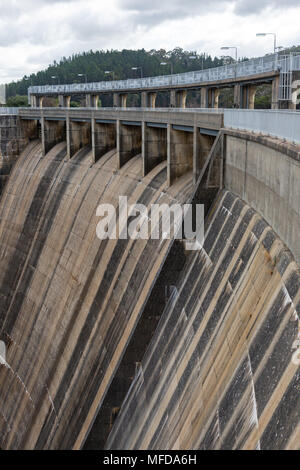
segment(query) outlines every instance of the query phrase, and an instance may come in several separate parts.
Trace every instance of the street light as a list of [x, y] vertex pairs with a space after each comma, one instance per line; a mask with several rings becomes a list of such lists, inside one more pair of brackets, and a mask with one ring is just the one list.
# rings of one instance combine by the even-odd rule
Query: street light
[[85, 83], [87, 83], [87, 75], [82, 73], [78, 74], [77, 73], [78, 77], [85, 77]]
[[173, 74], [173, 63], [171, 62], [167, 63], [169, 62], [161, 62], [160, 64], [161, 66], [165, 66], [169, 65], [170, 67], [171, 74]]
[[221, 47], [221, 50], [226, 50], [235, 49], [235, 61], [237, 62], [238, 55], [237, 48], [236, 46], [225, 46]]
[[114, 80], [114, 72], [112, 71], [107, 71], [103, 72], [107, 75], [110, 74], [112, 75], [112, 80]]
[[221, 50], [227, 50], [234, 49], [235, 51], [235, 79], [237, 76], [237, 64], [238, 56], [237, 47], [235, 46], [225, 46], [221, 47]]
[[273, 35], [274, 39], [274, 53], [276, 53], [276, 48], [277, 50], [276, 43], [276, 34], [274, 33], [256, 33], [256, 36], [259, 37], [263, 37], [269, 35]]
[[52, 79], [57, 79], [58, 80], [58, 84], [60, 84], [60, 80], [59, 76], [51, 76]]
[[131, 67], [132, 70], [137, 70], [135, 71], [140, 70], [141, 78], [143, 78], [143, 71], [142, 67]]

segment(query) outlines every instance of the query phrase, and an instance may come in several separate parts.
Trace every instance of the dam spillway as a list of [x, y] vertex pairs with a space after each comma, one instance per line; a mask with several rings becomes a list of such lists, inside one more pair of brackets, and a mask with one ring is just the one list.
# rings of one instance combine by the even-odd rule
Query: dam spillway
[[[1, 366], [1, 393], [2, 447], [25, 448], [72, 448], [80, 437], [92, 407], [97, 408], [104, 392], [112, 377], [113, 363], [117, 364], [128, 339], [126, 336], [137, 321], [139, 313], [167, 251], [169, 241], [137, 241], [119, 240], [99, 241], [96, 236], [96, 209], [100, 201], [117, 204], [119, 191], [133, 200], [148, 204], [157, 200], [168, 202], [175, 199], [182, 203], [191, 194], [191, 174], [167, 191], [166, 184], [166, 165], [162, 162], [146, 179], [141, 179], [141, 158], [135, 157], [116, 174], [115, 167], [116, 152], [110, 152], [91, 168], [89, 149], [83, 149], [71, 160], [65, 163], [66, 147], [64, 142], [55, 147], [42, 159], [41, 143], [33, 141], [19, 158], [3, 195], [1, 210], [1, 338], [8, 344], [7, 359], [8, 367]], [[69, 397], [74, 386], [76, 390], [74, 406], [70, 406]], [[93, 385], [94, 380], [99, 381], [98, 386]]]
[[[74, 125], [68, 127], [66, 142], [62, 124], [56, 133], [54, 123], [41, 142], [31, 124], [29, 144], [19, 154], [5, 185], [0, 204], [0, 312], [1, 338], [7, 347], [6, 364], [0, 364], [0, 447], [4, 449], [69, 449], [73, 448], [150, 449], [300, 448], [299, 425], [299, 247], [296, 230], [299, 220], [297, 181], [299, 174], [299, 148], [251, 134], [225, 130], [211, 130], [212, 117], [201, 117], [200, 135], [192, 136], [190, 115], [186, 113], [183, 118], [174, 115], [174, 124], [148, 134], [149, 142], [141, 144], [139, 135], [128, 126], [118, 145], [95, 159], [95, 150], [89, 143], [88, 123]], [[99, 240], [96, 235], [98, 204], [103, 203], [118, 207], [119, 195], [128, 196], [129, 202], [145, 204], [197, 201], [206, 204], [205, 239], [203, 248], [195, 252], [185, 252], [183, 243], [170, 240]], [[149, 152], [151, 164], [145, 175], [145, 147]], [[150, 334], [144, 335], [150, 317], [156, 315]], [[126, 157], [120, 168], [120, 144], [126, 149]], [[284, 222], [286, 213], [294, 229], [289, 229]], [[122, 380], [127, 383], [121, 395], [118, 389]], [[143, 123], [140, 136], [147, 137]], [[209, 165], [216, 153], [216, 166]], [[204, 133], [218, 135], [215, 140]], [[152, 113], [151, 120], [160, 120]]]
[[203, 251], [189, 256], [179, 281], [177, 297], [171, 300], [163, 315], [151, 344], [147, 352], [107, 444], [107, 449], [273, 449], [293, 447], [300, 437], [295, 430], [299, 421], [299, 393], [300, 377], [298, 367], [292, 360], [294, 352], [293, 345], [299, 335], [299, 318], [295, 308], [299, 301], [300, 289], [299, 270], [282, 243], [267, 224], [248, 206], [230, 192], [220, 194], [208, 227]]

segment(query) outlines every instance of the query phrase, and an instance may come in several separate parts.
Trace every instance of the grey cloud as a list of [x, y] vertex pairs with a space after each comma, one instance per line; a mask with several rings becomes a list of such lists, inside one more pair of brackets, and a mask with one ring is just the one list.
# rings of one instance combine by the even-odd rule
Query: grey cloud
[[159, 24], [169, 19], [180, 19], [190, 17], [197, 15], [204, 15], [211, 12], [218, 14], [222, 13], [226, 7], [233, 6], [233, 12], [240, 16], [245, 16], [253, 14], [257, 14], [269, 7], [276, 9], [284, 9], [299, 6], [299, 0], [289, 0], [288, 4], [280, 0], [210, 0], [209, 2], [206, 0], [154, 0], [145, 2], [138, 0], [119, 0], [119, 4], [122, 9], [129, 12], [136, 24], [140, 24], [148, 27]]
[[265, 9], [270, 8], [274, 10], [284, 10], [295, 7], [299, 6], [299, 0], [288, 0], [288, 2], [281, 0], [237, 0], [235, 3], [235, 10], [234, 8], [235, 13], [242, 16], [246, 16], [250, 14], [255, 14], [259, 13]]
[[206, 14], [207, 12], [215, 10], [217, 12], [224, 7], [224, 5], [231, 3], [230, 0], [212, 0], [208, 3], [207, 0], [185, 0], [187, 1], [179, 0], [152, 0], [148, 2], [142, 2], [139, 0], [119, 0], [119, 4], [122, 9], [131, 13], [133, 20], [137, 23], [149, 26], [161, 23], [169, 19], [181, 19], [201, 14]]

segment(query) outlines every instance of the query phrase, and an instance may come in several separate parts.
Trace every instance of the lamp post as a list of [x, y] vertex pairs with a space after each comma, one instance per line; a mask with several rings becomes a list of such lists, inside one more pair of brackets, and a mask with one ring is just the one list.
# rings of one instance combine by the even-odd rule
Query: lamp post
[[238, 55], [238, 51], [236, 46], [225, 46], [221, 47], [221, 50], [227, 50], [234, 49], [235, 51], [235, 79], [237, 76], [237, 65]]
[[274, 53], [276, 53], [276, 48], [277, 50], [276, 43], [276, 33], [256, 33], [256, 36], [259, 37], [263, 37], [269, 35], [273, 35], [274, 39]]
[[171, 74], [173, 74], [173, 63], [171, 62], [167, 63], [169, 62], [161, 62], [160, 64], [161, 66], [165, 66], [169, 65], [170, 67]]
[[82, 73], [78, 74], [77, 73], [78, 77], [85, 77], [85, 83], [87, 83], [87, 75]]
[[112, 76], [112, 80], [114, 80], [114, 72], [112, 71], [108, 71], [108, 70], [104, 72], [107, 76], [108, 75], [110, 74]]
[[143, 78], [143, 71], [142, 67], [131, 67], [131, 69], [136, 71], [139, 70], [140, 70], [140, 78]]
[[57, 79], [58, 80], [58, 84], [60, 84], [60, 80], [59, 76], [51, 76], [52, 79]]
[[222, 49], [220, 50], [226, 50], [235, 49], [235, 61], [236, 63], [238, 59], [238, 55], [237, 48], [236, 46], [224, 46], [220, 48]]
[[197, 56], [196, 55], [193, 55], [189, 56], [189, 59], [192, 60], [196, 60], [197, 58]]

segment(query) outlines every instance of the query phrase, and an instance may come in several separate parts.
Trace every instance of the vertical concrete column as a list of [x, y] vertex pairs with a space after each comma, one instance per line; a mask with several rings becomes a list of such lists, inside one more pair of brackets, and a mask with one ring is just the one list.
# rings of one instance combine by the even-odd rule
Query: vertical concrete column
[[168, 186], [171, 186], [176, 179], [192, 169], [193, 167], [193, 156], [194, 146], [193, 133], [180, 130], [175, 130], [172, 125], [168, 124], [167, 131], [167, 180]]
[[213, 90], [212, 88], [208, 88], [207, 91], [207, 107], [210, 108], [212, 107], [213, 94]]
[[92, 96], [90, 94], [86, 94], [85, 97], [85, 106], [89, 108], [92, 107]]
[[220, 90], [217, 88], [209, 88], [207, 92], [207, 106], [210, 108], [218, 108], [219, 96]]
[[70, 117], [68, 111], [66, 114], [66, 133], [67, 149], [67, 153], [66, 158], [69, 159], [71, 158], [71, 134], [70, 121]]
[[127, 100], [128, 94], [121, 94], [121, 106], [122, 108], [126, 108], [127, 106]]
[[43, 157], [58, 143], [66, 140], [66, 125], [64, 121], [49, 121], [42, 117], [41, 120], [42, 145]]
[[91, 122], [78, 122], [70, 120], [68, 116], [66, 122], [67, 144], [67, 158], [71, 159], [73, 155], [84, 146], [88, 146], [92, 147], [91, 134]]
[[241, 88], [239, 84], [235, 84], [237, 85], [234, 85], [234, 105], [233, 103], [234, 108], [240, 108], [241, 102]]
[[155, 127], [143, 122], [142, 125], [142, 149], [143, 171], [143, 176], [146, 176], [153, 168], [164, 160], [167, 160], [167, 128], [163, 128]]
[[30, 94], [30, 106], [33, 107], [37, 107], [37, 99], [36, 95]]
[[145, 91], [141, 93], [141, 107], [146, 108], [144, 107], [148, 107], [155, 108], [155, 105], [157, 93], [155, 92], [147, 92]]
[[148, 93], [144, 91], [141, 94], [141, 107], [144, 108], [148, 107]]
[[248, 108], [250, 109], [254, 109], [255, 107], [255, 97], [257, 89], [257, 86], [255, 85], [249, 85], [248, 88]]
[[113, 93], [113, 107], [120, 107], [120, 98], [119, 93]]
[[244, 85], [241, 85], [240, 88], [240, 97], [241, 95], [240, 102], [240, 108], [247, 109], [248, 107], [248, 86]]
[[170, 90], [170, 107], [175, 108], [176, 106], [176, 90], [172, 90], [174, 89]]
[[202, 87], [201, 90], [201, 98], [200, 107], [203, 108], [207, 108], [208, 106], [208, 91], [206, 87]]
[[150, 92], [148, 95], [148, 107], [153, 108], [157, 107], [156, 106], [156, 101], [157, 93], [155, 92]]
[[177, 93], [177, 99], [176, 106], [180, 108], [185, 108], [186, 106], [187, 90], [179, 90]]
[[279, 105], [279, 76], [277, 76], [273, 79], [272, 84], [272, 94], [271, 109], [278, 109]]
[[127, 106], [127, 98], [128, 94], [122, 93], [114, 93], [113, 96], [113, 106], [115, 107], [119, 107], [126, 108]]
[[99, 97], [98, 93], [97, 95], [91, 95], [91, 107], [96, 108], [98, 108]]
[[219, 106], [219, 101], [220, 89], [215, 87], [214, 92], [212, 103], [212, 107], [214, 108], [218, 108]]
[[43, 96], [39, 96], [38, 98], [37, 96], [37, 107], [42, 108], [43, 106], [44, 97]]
[[58, 98], [59, 103], [59, 107], [70, 107], [71, 96], [59, 95]]
[[93, 163], [94, 163], [98, 160], [109, 151], [116, 148], [116, 125], [113, 123], [99, 123], [93, 118], [91, 122], [92, 139], [92, 143]]
[[64, 105], [64, 107], [66, 107], [70, 108], [71, 104], [71, 96], [65, 96]]
[[197, 126], [194, 126], [193, 137], [193, 181], [195, 185], [200, 175], [200, 134], [199, 130]]
[[117, 124], [116, 126], [117, 130], [116, 134], [117, 144], [118, 164], [117, 165], [119, 169], [132, 158], [137, 155], [141, 153], [142, 149], [142, 126], [130, 125], [123, 124], [121, 120], [117, 120]]

